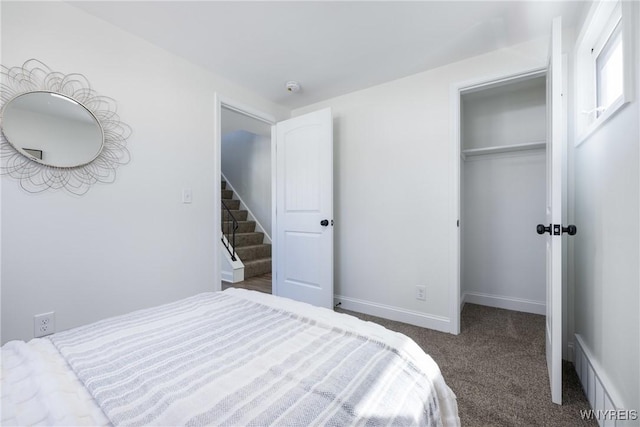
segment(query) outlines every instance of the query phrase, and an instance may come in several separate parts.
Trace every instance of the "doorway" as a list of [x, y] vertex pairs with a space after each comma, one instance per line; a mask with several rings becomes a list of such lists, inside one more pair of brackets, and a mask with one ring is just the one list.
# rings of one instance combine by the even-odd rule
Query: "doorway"
[[545, 221], [546, 185], [546, 69], [537, 69], [504, 78], [461, 85], [455, 89], [453, 121], [456, 133], [454, 167], [458, 179], [454, 189], [459, 195], [455, 209], [458, 215], [456, 227], [456, 284], [452, 298], [456, 314], [452, 319], [452, 333], [460, 333], [460, 313], [465, 303], [470, 303], [545, 315], [546, 275], [545, 242], [535, 233], [536, 225]]
[[[223, 109], [228, 109], [271, 125], [270, 151], [271, 155], [271, 225], [274, 248], [272, 254], [272, 294], [282, 296], [331, 309], [334, 305], [333, 278], [333, 126], [331, 109], [327, 108], [275, 123], [273, 117], [244, 106], [222, 99], [216, 93], [214, 122], [216, 131], [214, 145], [216, 152], [214, 197], [220, 201], [223, 193], [221, 176], [222, 118]], [[233, 252], [219, 246], [214, 261], [220, 273], [213, 290], [221, 290], [223, 256], [229, 253], [232, 260]], [[221, 212], [223, 203], [219, 203], [213, 214], [216, 224], [220, 224], [230, 216]], [[229, 240], [223, 236], [222, 241]]]
[[273, 191], [272, 155], [273, 149], [272, 128], [276, 121], [269, 115], [235, 102], [217, 97], [216, 104], [219, 127], [217, 148], [219, 162], [218, 173], [220, 197], [216, 197], [219, 207], [222, 236], [219, 248], [220, 288], [237, 287], [273, 294], [273, 264], [271, 254], [272, 233]]

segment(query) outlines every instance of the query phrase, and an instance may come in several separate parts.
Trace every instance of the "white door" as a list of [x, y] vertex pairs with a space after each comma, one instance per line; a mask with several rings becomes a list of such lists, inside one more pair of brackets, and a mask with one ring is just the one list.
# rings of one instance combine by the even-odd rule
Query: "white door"
[[331, 109], [324, 109], [276, 124], [276, 196], [276, 216], [274, 238], [275, 294], [327, 308], [333, 308], [333, 135]]
[[562, 247], [562, 183], [564, 139], [562, 88], [561, 17], [553, 20], [547, 79], [547, 197], [546, 216], [548, 227], [546, 238], [547, 267], [546, 292], [546, 357], [551, 389], [552, 401], [557, 404], [562, 404]]

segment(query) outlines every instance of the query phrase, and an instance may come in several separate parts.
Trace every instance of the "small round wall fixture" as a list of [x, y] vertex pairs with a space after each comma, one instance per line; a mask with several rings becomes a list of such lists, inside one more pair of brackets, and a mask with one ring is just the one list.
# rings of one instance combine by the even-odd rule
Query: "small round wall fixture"
[[301, 89], [301, 88], [300, 84], [296, 81], [288, 81], [285, 86], [288, 92], [295, 93], [299, 92]]
[[18, 180], [24, 190], [35, 193], [50, 189], [63, 188], [76, 195], [84, 194], [96, 182], [114, 182], [116, 167], [129, 162], [130, 157], [125, 143], [131, 132], [131, 128], [121, 121], [116, 112], [116, 104], [113, 99], [97, 94], [83, 75], [54, 72], [38, 60], [30, 59], [20, 67], [7, 68], [0, 65], [1, 90], [0, 123], [0, 154], [2, 161], [0, 172]]

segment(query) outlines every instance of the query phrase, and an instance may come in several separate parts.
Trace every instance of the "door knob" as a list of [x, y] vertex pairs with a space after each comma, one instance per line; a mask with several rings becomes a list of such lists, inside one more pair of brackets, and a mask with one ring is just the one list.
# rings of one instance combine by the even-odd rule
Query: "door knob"
[[542, 224], [538, 224], [536, 228], [537, 233], [541, 235], [548, 232], [550, 235], [551, 233], [551, 225], [547, 226], [546, 226]]
[[[555, 232], [553, 234], [551, 228], [551, 223], [548, 227], [542, 224], [538, 224], [536, 228], [537, 233], [541, 235], [547, 233], [556, 235], [560, 235], [560, 226], [556, 224], [554, 227]], [[566, 227], [561, 227], [562, 233], [567, 233], [572, 236], [577, 233], [577, 227], [574, 225], [570, 225]]]
[[329, 225], [329, 221], [326, 219], [325, 219], [321, 221], [320, 224], [320, 225], [325, 227]]

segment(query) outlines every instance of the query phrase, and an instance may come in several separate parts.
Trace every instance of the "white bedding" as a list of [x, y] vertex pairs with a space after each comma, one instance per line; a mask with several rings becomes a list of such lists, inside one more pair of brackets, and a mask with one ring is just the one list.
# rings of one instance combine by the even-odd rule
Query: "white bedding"
[[1, 348], [1, 358], [2, 366], [0, 372], [1, 395], [0, 426], [28, 426], [32, 425], [51, 426], [102, 426], [111, 425], [108, 419], [53, 345], [48, 339], [37, 338], [26, 343], [22, 341], [10, 341]]
[[[35, 339], [27, 343], [13, 341], [2, 347], [2, 425], [145, 425], [224, 424], [228, 425], [353, 424], [376, 424], [390, 421], [396, 424], [424, 424], [430, 415], [420, 414], [420, 404], [403, 407], [423, 392], [424, 410], [431, 413], [433, 425], [459, 425], [455, 396], [445, 383], [435, 362], [410, 339], [373, 323], [298, 302], [249, 291], [230, 289], [220, 294], [206, 294], [163, 306], [178, 313], [169, 320], [159, 308], [143, 310], [58, 334], [49, 339]], [[189, 348], [187, 335], [177, 331], [181, 320], [188, 322], [210, 316], [212, 322], [227, 307], [230, 317], [218, 319], [217, 331], [232, 321], [233, 314], [241, 305], [250, 309], [258, 319], [250, 323], [250, 315], [236, 317], [235, 331], [245, 323], [248, 332], [261, 326], [282, 338], [267, 351], [265, 347], [246, 357], [247, 344], [236, 347], [237, 354], [231, 359], [223, 359], [217, 348], [195, 343]], [[332, 372], [326, 378], [344, 378], [344, 385], [327, 383], [324, 378], [313, 379], [314, 385], [305, 384], [318, 372], [322, 362], [336, 364], [332, 358], [349, 339], [356, 339], [359, 352], [367, 346], [381, 362], [394, 355], [399, 357], [389, 367], [393, 373], [378, 372], [378, 365], [348, 378], [350, 372]], [[189, 359], [194, 352], [204, 355], [205, 364], [191, 373], [220, 371], [200, 389], [192, 390], [193, 379], [183, 384], [171, 377], [171, 384], [158, 384], [159, 378], [169, 378], [164, 370], [174, 362], [158, 362], [161, 352], [174, 361]], [[167, 344], [154, 347], [151, 330], [168, 325], [186, 342], [179, 349], [192, 348], [180, 356], [171, 349], [171, 335], [159, 335], [156, 341]], [[214, 312], [198, 302], [198, 298], [216, 303]], [[314, 345], [322, 351], [306, 354], [299, 349], [313, 349]], [[318, 407], [314, 417], [298, 416]], [[233, 365], [234, 358], [240, 365], [232, 370], [221, 368]], [[129, 358], [139, 365], [129, 372]], [[110, 362], [91, 363], [106, 355]], [[130, 390], [143, 383], [139, 395]], [[211, 340], [222, 340], [225, 336], [213, 334]], [[367, 393], [355, 391], [361, 382]], [[178, 399], [165, 398], [173, 394], [183, 396]], [[121, 398], [131, 391], [132, 398]], [[188, 370], [176, 375], [189, 375]], [[297, 323], [286, 324], [294, 318]]]

